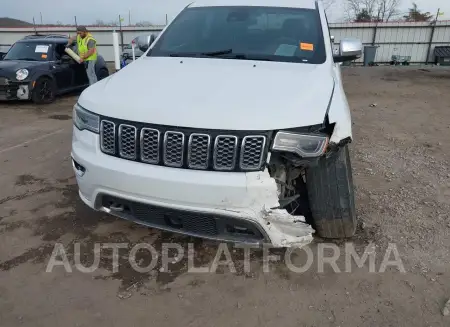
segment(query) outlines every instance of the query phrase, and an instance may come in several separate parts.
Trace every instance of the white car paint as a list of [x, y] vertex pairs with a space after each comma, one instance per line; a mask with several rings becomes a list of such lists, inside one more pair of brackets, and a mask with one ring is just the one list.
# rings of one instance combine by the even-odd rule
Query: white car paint
[[[143, 58], [126, 67], [103, 82], [97, 83], [85, 91], [79, 100], [80, 105], [89, 110], [95, 107], [95, 113], [128, 120], [174, 126], [234, 130], [270, 130], [312, 125], [323, 123], [334, 84], [330, 67], [320, 65], [272, 62], [260, 62], [219, 59], [150, 57]], [[133, 110], [122, 110], [130, 105], [129, 100], [124, 94], [140, 95], [146, 99], [145, 104], [138, 99]], [[146, 97], [151, 89], [151, 97]], [[152, 74], [142, 74], [147, 71]], [[128, 80], [133, 82], [123, 83]]]
[[[142, 57], [112, 76], [95, 84], [84, 91], [79, 99], [79, 104], [93, 113], [126, 120], [173, 126], [212, 129], [245, 130], [274, 130], [322, 124], [328, 112], [330, 123], [336, 123], [331, 142], [338, 143], [344, 139], [352, 136], [350, 113], [340, 77], [340, 66], [333, 62], [333, 54], [323, 7], [319, 2], [327, 59], [322, 65], [201, 58]], [[304, 223], [304, 217], [291, 216], [285, 210], [271, 209], [279, 206], [276, 182], [267, 171], [246, 173], [236, 172], [199, 171], [156, 166], [121, 159], [102, 154], [99, 145], [99, 136], [86, 130], [81, 131], [74, 127], [72, 150], [72, 157], [86, 168], [86, 172], [77, 178], [81, 198], [90, 207], [113, 214], [108, 208], [104, 208], [95, 201], [99, 193], [108, 194], [130, 200], [172, 208], [223, 215], [250, 220], [257, 223], [267, 234], [274, 247], [302, 246], [312, 241], [313, 229]], [[315, 1], [277, 0], [225, 0], [194, 3], [190, 6], [229, 5], [252, 5], [309, 8], [315, 8]]]

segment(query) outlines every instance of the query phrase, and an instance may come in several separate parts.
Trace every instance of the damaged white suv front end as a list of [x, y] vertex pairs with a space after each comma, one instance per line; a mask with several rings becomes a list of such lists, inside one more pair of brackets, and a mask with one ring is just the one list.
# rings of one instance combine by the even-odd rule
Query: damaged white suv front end
[[[269, 243], [276, 247], [303, 246], [312, 241], [313, 227], [324, 237], [347, 237], [353, 235], [356, 226], [350, 164], [347, 145], [352, 139], [350, 113], [341, 82], [338, 62], [359, 57], [361, 50], [360, 43], [343, 39], [339, 57], [333, 57], [324, 11], [322, 5], [312, 0], [298, 6], [287, 0], [285, 4], [275, 0], [272, 7], [236, 3], [213, 6], [199, 3], [188, 6], [163, 32], [143, 57], [121, 71], [85, 90], [74, 108], [74, 123], [72, 156], [81, 198], [90, 207], [148, 226], [199, 237], [252, 244]], [[274, 25], [268, 24], [268, 16], [274, 18]]]

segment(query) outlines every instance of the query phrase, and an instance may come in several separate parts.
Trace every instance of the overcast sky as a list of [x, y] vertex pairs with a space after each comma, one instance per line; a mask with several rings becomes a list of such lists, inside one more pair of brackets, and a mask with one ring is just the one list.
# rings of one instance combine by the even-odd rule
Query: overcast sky
[[[40, 23], [40, 13], [42, 13], [43, 23], [55, 23], [58, 21], [69, 24], [74, 22], [74, 17], [76, 14], [78, 24], [87, 24], [94, 23], [97, 19], [109, 22], [117, 19], [119, 14], [125, 17], [125, 23], [128, 23], [128, 13], [131, 12], [131, 18], [132, 22], [143, 21], [150, 21], [155, 24], [164, 24], [166, 13], [170, 21], [181, 9], [194, 0], [76, 0], [72, 1], [64, 0], [27, 0], [15, 1], [1, 0], [0, 2], [6, 1], [8, 5], [2, 5], [0, 15], [3, 16], [25, 20], [31, 22], [34, 16], [36, 23]], [[420, 10], [436, 13], [439, 7], [446, 14], [439, 19], [450, 19], [450, 0], [414, 0], [418, 5]], [[338, 5], [330, 9], [330, 20], [337, 21], [344, 19], [344, 14]], [[402, 0], [401, 11], [406, 12], [412, 1]], [[338, 4], [342, 4], [346, 0], [336, 0]]]

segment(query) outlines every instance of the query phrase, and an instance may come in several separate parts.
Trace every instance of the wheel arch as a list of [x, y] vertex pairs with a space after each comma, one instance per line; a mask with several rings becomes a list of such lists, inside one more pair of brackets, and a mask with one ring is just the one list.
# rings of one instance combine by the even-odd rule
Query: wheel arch
[[56, 90], [58, 94], [58, 90], [55, 76], [51, 73], [42, 71], [43, 72], [39, 72], [33, 76], [32, 81], [32, 87], [31, 91], [33, 90], [38, 80], [42, 78], [48, 78], [52, 80], [55, 84]]

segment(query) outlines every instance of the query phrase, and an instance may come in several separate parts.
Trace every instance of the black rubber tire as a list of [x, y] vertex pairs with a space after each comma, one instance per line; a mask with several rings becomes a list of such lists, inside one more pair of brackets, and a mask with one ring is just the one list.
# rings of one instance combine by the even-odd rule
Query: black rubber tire
[[341, 148], [327, 158], [325, 157], [320, 158], [318, 165], [308, 169], [306, 173], [306, 180], [308, 191], [309, 202], [312, 215], [313, 228], [315, 229], [318, 235], [324, 238], [337, 239], [352, 237], [355, 233], [357, 225], [354, 195], [354, 189], [352, 171], [348, 145]]
[[99, 81], [109, 76], [109, 72], [108, 69], [104, 68], [102, 68], [101, 70], [100, 68], [97, 78]]
[[[31, 100], [36, 104], [48, 104], [52, 103], [55, 99], [56, 95], [56, 85], [54, 81], [50, 78], [48, 77], [40, 77], [36, 82], [31, 95]], [[43, 93], [48, 91], [44, 91], [44, 88], [48, 90], [49, 94], [43, 97]]]

